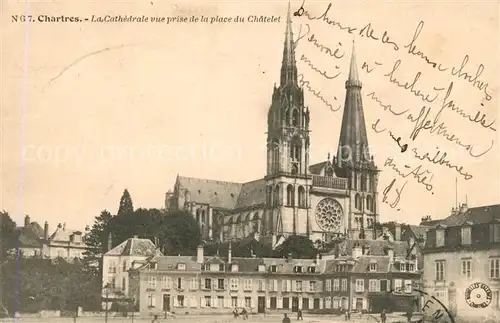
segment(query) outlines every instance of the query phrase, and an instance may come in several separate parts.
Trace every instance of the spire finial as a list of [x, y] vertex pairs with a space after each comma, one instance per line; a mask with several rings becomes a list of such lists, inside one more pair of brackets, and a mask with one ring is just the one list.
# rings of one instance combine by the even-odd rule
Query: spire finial
[[297, 71], [295, 59], [295, 54], [292, 29], [291, 25], [292, 23], [292, 16], [291, 5], [290, 0], [288, 4], [287, 15], [286, 26], [284, 47], [282, 64], [281, 71], [281, 84], [282, 86], [290, 82], [297, 82]]
[[330, 161], [330, 152], [328, 152], [328, 155], [327, 160]]
[[349, 74], [349, 78], [347, 78], [351, 81], [359, 81], [359, 77], [357, 68], [356, 57], [355, 44], [355, 40], [353, 39], [352, 51], [351, 58]]

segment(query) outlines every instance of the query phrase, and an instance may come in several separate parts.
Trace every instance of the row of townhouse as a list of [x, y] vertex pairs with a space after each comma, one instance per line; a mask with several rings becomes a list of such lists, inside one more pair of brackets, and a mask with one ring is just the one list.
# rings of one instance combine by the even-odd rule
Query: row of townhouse
[[381, 240], [346, 241], [340, 248], [341, 252], [319, 256], [315, 259], [271, 258], [246, 258], [232, 257], [230, 251], [227, 257], [204, 257], [203, 247], [199, 247], [197, 256], [165, 256], [157, 255], [142, 262], [140, 266], [132, 266], [128, 271], [129, 284], [126, 288], [139, 307], [141, 314], [150, 315], [165, 311], [181, 313], [210, 312], [226, 312], [238, 307], [244, 307], [251, 312], [261, 313], [270, 311], [287, 312], [301, 310], [332, 312], [343, 309], [348, 310], [380, 312], [383, 308], [389, 311], [407, 309], [410, 305], [417, 311], [421, 303], [419, 296], [411, 287], [420, 284], [420, 272], [417, 259], [407, 255], [411, 247], [407, 242]]
[[463, 318], [467, 321], [484, 321], [488, 318], [493, 318], [497, 321], [500, 316], [500, 205], [494, 205], [472, 208], [462, 205], [460, 209], [453, 210], [451, 215], [435, 224], [429, 231], [427, 235], [427, 243], [422, 251], [424, 259], [423, 289], [427, 295], [431, 295], [437, 299], [426, 305], [432, 307], [438, 307], [438, 300], [455, 316]]

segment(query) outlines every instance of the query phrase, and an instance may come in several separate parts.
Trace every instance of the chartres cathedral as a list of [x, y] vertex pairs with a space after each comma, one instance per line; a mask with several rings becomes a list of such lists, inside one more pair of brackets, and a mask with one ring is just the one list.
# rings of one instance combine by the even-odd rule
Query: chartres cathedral
[[307, 235], [314, 242], [328, 240], [341, 237], [349, 239], [376, 239], [374, 226], [378, 219], [378, 199], [377, 184], [379, 172], [369, 151], [361, 94], [362, 84], [359, 79], [354, 48], [351, 57], [349, 75], [345, 84], [346, 94], [337, 155], [322, 162], [311, 165], [309, 158], [310, 147], [310, 111], [304, 100], [304, 90], [299, 86], [289, 7], [288, 12], [279, 86], [274, 88], [268, 114], [267, 145], [267, 172], [263, 178], [244, 183], [228, 182], [178, 176], [173, 190], [166, 194], [165, 206], [167, 210], [183, 209], [191, 213], [197, 220], [207, 241], [224, 241], [230, 239], [240, 239], [250, 236], [260, 239], [271, 239], [274, 246], [291, 234]]

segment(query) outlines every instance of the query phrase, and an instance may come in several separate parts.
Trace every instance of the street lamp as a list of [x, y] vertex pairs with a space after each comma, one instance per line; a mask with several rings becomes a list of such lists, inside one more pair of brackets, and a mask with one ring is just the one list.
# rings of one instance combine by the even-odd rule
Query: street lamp
[[105, 310], [105, 322], [107, 323], [108, 321], [108, 302], [109, 292], [110, 284], [108, 283], [104, 286], [105, 292], [105, 301], [106, 305]]

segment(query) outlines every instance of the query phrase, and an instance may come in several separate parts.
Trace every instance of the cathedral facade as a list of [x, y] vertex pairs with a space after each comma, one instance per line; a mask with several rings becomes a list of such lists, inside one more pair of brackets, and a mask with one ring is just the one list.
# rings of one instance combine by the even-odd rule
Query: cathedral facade
[[173, 191], [166, 193], [165, 206], [167, 210], [181, 209], [190, 212], [200, 225], [204, 239], [208, 241], [221, 241], [251, 237], [271, 238], [274, 245], [293, 234], [308, 236], [313, 241], [325, 241], [341, 237], [349, 239], [376, 239], [375, 224], [378, 220], [378, 194], [377, 185], [379, 172], [369, 151], [361, 94], [362, 84], [359, 79], [354, 47], [352, 53], [348, 78], [345, 83], [346, 94], [337, 155], [315, 164], [310, 164], [310, 113], [304, 99], [304, 90], [299, 85], [289, 7], [288, 12], [279, 86], [274, 86], [267, 122], [267, 171], [264, 177], [250, 182], [240, 183], [177, 176]]

